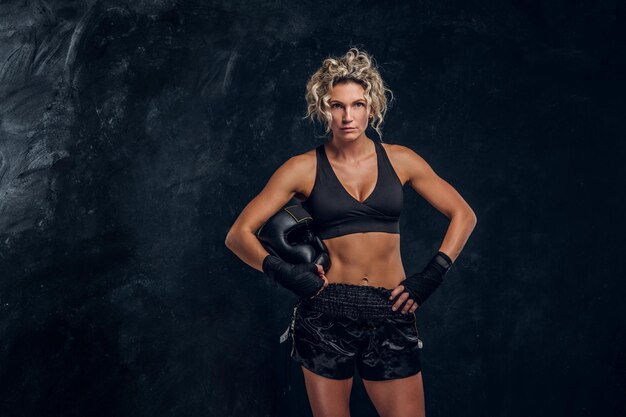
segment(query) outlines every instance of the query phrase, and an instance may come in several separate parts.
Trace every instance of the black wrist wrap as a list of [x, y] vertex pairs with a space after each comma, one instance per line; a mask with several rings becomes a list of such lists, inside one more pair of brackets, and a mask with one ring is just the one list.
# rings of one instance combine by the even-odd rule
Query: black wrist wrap
[[316, 264], [311, 262], [310, 263], [290, 264], [273, 255], [269, 255], [264, 258], [262, 265], [263, 271], [272, 279], [301, 298], [308, 298], [314, 296], [321, 289], [324, 284], [324, 280], [319, 276]]
[[410, 296], [420, 307], [432, 293], [441, 285], [444, 277], [451, 267], [453, 263], [449, 256], [444, 253], [439, 251], [431, 260], [421, 272], [412, 275], [401, 282]]

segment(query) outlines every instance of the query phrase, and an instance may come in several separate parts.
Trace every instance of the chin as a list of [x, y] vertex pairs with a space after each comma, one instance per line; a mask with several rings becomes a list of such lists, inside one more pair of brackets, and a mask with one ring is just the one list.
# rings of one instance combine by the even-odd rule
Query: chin
[[363, 132], [358, 130], [354, 130], [356, 131], [344, 132], [340, 132], [336, 134], [337, 137], [341, 137], [351, 139], [355, 139], [359, 137], [360, 137]]
[[356, 135], [345, 134], [343, 135], [338, 135], [337, 138], [338, 139], [346, 141], [355, 141], [360, 136]]

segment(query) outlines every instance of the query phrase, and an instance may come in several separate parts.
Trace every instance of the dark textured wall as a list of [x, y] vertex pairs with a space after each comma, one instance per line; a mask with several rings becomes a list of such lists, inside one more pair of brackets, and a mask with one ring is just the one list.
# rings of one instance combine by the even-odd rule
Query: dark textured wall
[[[340, 55], [353, 44], [373, 53], [395, 98], [384, 127], [384, 141], [412, 147], [464, 196], [479, 217], [478, 225], [444, 286], [417, 313], [423, 344], [423, 365], [428, 416], [625, 416], [626, 351], [623, 250], [624, 124], [626, 9], [623, 2], [540, 1], [298, 2], [270, 1], [201, 2], [41, 1], [0, 2], [0, 416], [307, 416], [310, 412], [301, 373], [293, 363], [287, 374], [284, 347], [277, 340], [289, 321], [294, 295], [270, 287], [262, 275], [241, 262], [224, 246], [225, 234], [237, 215], [285, 159], [320, 144], [320, 131], [303, 121], [305, 81], [327, 55]], [[422, 266], [440, 244], [448, 221], [408, 187], [401, 226], [403, 260], [408, 271]], [[376, 416], [357, 378], [352, 400], [354, 416]], [[291, 391], [283, 384], [291, 376]]]

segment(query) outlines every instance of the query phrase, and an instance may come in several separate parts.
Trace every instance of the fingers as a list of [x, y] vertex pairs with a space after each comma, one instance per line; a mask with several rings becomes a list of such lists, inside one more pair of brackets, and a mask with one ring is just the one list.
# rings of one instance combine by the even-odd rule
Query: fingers
[[399, 293], [400, 295], [395, 301], [392, 307], [394, 311], [401, 309], [402, 314], [412, 313], [415, 312], [419, 305], [413, 299], [409, 298], [410, 294], [407, 292], [401, 292], [405, 289], [403, 285], [400, 285], [392, 291], [390, 296], [390, 300], [393, 300]]
[[409, 299], [406, 303], [402, 311], [403, 314], [407, 314], [408, 312], [412, 313], [417, 309], [418, 305], [413, 299]]
[[406, 314], [415, 312], [418, 307], [418, 305], [416, 301], [407, 297], [408, 299], [404, 305], [402, 309], [402, 314]]
[[392, 300], [397, 296], [404, 291], [404, 286], [402, 285], [398, 285], [397, 287], [393, 289], [390, 296], [390, 300]]
[[323, 266], [319, 264], [315, 264], [316, 268], [317, 268], [317, 272], [324, 282], [322, 287], [320, 288], [316, 294], [309, 298], [313, 298], [320, 294], [323, 290], [323, 289], [327, 287], [329, 283], [324, 271]]
[[409, 297], [409, 296], [408, 292], [404, 292], [398, 297], [392, 307], [392, 310], [396, 311], [397, 310], [401, 308], [401, 307]]
[[317, 268], [317, 271], [320, 276], [324, 281], [324, 283], [323, 287], [327, 287], [329, 283], [327, 278], [326, 278], [324, 269], [322, 265], [320, 264], [315, 264]]

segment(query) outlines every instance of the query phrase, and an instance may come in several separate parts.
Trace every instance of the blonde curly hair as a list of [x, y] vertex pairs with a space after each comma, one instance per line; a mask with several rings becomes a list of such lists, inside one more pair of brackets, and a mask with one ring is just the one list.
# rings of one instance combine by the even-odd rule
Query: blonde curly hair
[[391, 90], [387, 88], [379, 72], [374, 63], [373, 57], [365, 51], [361, 51], [355, 47], [351, 47], [343, 57], [329, 57], [324, 60], [321, 67], [314, 73], [308, 81], [306, 87], [307, 114], [303, 119], [310, 118], [312, 122], [316, 120], [326, 125], [325, 133], [329, 133], [332, 117], [329, 104], [332, 86], [352, 80], [363, 86], [365, 99], [370, 106], [373, 114], [372, 126], [382, 140], [382, 133], [381, 126], [388, 107], [387, 92], [391, 95], [390, 101], [394, 98]]

